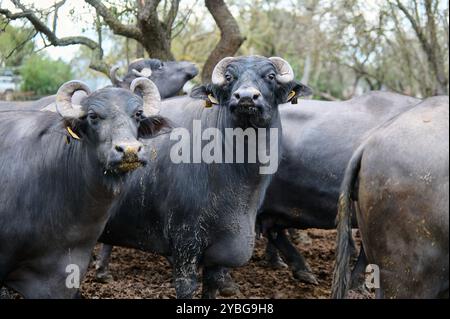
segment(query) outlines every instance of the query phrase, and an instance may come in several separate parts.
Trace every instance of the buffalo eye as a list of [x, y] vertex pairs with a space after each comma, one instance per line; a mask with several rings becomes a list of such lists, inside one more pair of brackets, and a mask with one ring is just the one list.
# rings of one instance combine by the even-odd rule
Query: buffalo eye
[[98, 119], [98, 115], [94, 112], [90, 111], [88, 114], [89, 119], [92, 120], [96, 120]]
[[276, 75], [273, 73], [269, 73], [271, 74], [267, 75], [267, 78], [272, 81], [276, 78]]
[[143, 114], [143, 110], [140, 110], [135, 113], [135, 117], [138, 119], [142, 118], [144, 113]]
[[225, 77], [225, 79], [227, 82], [231, 82], [233, 80], [233, 76], [230, 74], [226, 74]]

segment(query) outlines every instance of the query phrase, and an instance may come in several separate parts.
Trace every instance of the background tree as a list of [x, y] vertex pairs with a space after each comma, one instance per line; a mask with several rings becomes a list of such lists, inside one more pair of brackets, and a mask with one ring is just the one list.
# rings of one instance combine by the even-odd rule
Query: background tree
[[20, 66], [23, 62], [25, 57], [29, 55], [33, 52], [35, 47], [32, 39], [36, 34], [34, 29], [22, 27], [20, 28], [9, 25], [7, 20], [0, 16], [0, 66], [13, 67]]
[[[158, 57], [164, 59], [181, 59], [195, 62], [202, 70], [202, 81], [208, 81], [214, 64], [224, 56], [253, 54], [282, 56], [289, 61], [300, 78], [314, 88], [315, 98], [334, 100], [346, 99], [369, 90], [387, 90], [420, 97], [438, 94], [448, 94], [448, 55], [449, 51], [448, 20], [448, 3], [437, 0], [397, 0], [375, 1], [351, 0], [290, 0], [286, 1], [266, 0], [197, 0], [181, 1], [161, 0], [157, 1], [143, 0], [85, 0], [85, 12], [91, 11], [89, 22], [80, 21], [80, 25], [89, 28], [88, 32], [82, 30], [77, 37], [56, 38], [57, 45], [81, 44], [81, 49], [74, 59], [74, 66], [80, 60], [98, 70], [107, 71], [109, 65], [117, 63], [125, 65], [137, 57]], [[10, 21], [29, 21], [33, 13], [51, 32], [48, 38], [45, 29], [39, 29], [40, 23], [27, 22], [31, 27], [46, 39], [46, 46], [56, 42], [51, 35], [58, 25], [58, 8], [71, 5], [62, 1], [49, 8], [44, 9], [29, 5], [25, 7], [17, 0], [11, 0], [17, 9], [10, 11], [0, 5], [0, 15]], [[71, 15], [73, 20], [84, 19], [79, 4]], [[77, 67], [79, 77], [86, 77], [85, 69]]]
[[55, 93], [64, 82], [71, 80], [72, 76], [70, 66], [62, 61], [55, 61], [42, 54], [36, 54], [27, 59], [21, 68], [21, 75], [23, 80], [22, 89], [25, 91], [33, 91], [37, 96], [47, 95]]

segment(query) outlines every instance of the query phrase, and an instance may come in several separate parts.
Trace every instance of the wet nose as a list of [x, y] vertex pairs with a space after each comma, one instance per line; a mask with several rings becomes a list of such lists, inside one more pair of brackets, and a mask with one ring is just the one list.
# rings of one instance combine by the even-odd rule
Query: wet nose
[[123, 156], [130, 156], [136, 155], [136, 156], [141, 152], [143, 148], [143, 144], [137, 141], [133, 142], [127, 141], [123, 141], [125, 142], [119, 142], [114, 144], [114, 150], [119, 154]]
[[259, 99], [261, 95], [260, 91], [255, 88], [251, 87], [247, 87], [249, 88], [241, 88], [236, 91], [233, 95], [239, 102], [249, 101], [250, 102], [254, 102]]

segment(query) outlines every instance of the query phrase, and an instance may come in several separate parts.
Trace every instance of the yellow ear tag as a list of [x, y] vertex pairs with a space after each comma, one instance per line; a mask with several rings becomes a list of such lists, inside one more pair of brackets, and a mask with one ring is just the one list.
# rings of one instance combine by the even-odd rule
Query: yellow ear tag
[[66, 127], [66, 128], [68, 132], [71, 137], [77, 140], [80, 140], [80, 137], [74, 132], [73, 131], [70, 127]]
[[295, 91], [291, 91], [288, 96], [287, 100], [288, 102], [292, 100], [291, 99], [296, 95], [296, 92]]
[[211, 93], [210, 95], [209, 93], [208, 98], [212, 104], [216, 104], [216, 105], [220, 103], [218, 101]]

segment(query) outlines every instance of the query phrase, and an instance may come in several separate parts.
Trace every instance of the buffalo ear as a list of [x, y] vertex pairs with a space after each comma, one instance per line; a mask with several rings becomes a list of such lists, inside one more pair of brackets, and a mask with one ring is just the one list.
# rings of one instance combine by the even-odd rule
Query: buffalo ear
[[173, 126], [167, 118], [157, 115], [148, 117], [141, 121], [140, 120], [140, 125], [138, 131], [138, 137], [146, 139], [154, 137], [162, 134], [171, 133]]
[[208, 100], [208, 95], [211, 94], [211, 93], [208, 87], [204, 85], [200, 85], [193, 88], [190, 93], [190, 97], [196, 99]]
[[211, 86], [200, 85], [192, 89], [191, 94], [190, 92], [190, 97], [196, 99], [200, 99], [205, 101], [205, 107], [209, 108], [210, 107], [215, 104], [219, 104], [219, 103], [217, 99], [213, 94]]
[[293, 86], [287, 98], [286, 103], [291, 102], [292, 104], [296, 104], [298, 103], [297, 99], [302, 96], [307, 96], [312, 95], [313, 91], [310, 87], [297, 81], [295, 81]]
[[64, 127], [66, 135], [69, 141], [72, 139], [77, 140], [81, 140], [83, 136], [85, 131], [85, 127], [84, 123], [80, 119], [70, 118], [65, 118], [63, 122]]

